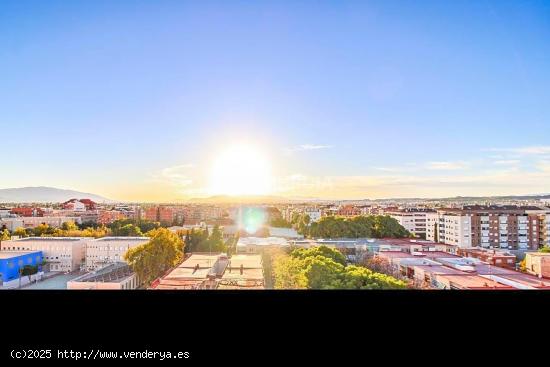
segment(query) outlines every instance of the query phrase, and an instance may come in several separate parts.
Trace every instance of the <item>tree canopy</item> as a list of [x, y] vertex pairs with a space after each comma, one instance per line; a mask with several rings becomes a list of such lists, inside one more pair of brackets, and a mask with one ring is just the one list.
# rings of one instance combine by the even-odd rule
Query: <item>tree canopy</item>
[[142, 284], [148, 285], [154, 280], [161, 276], [168, 270], [182, 261], [185, 244], [178, 235], [165, 228], [158, 228], [147, 233], [152, 237], [149, 242], [140, 246], [128, 250], [124, 256], [124, 258], [136, 273]]
[[184, 241], [186, 245], [186, 252], [190, 253], [195, 252], [223, 252], [227, 251], [227, 246], [223, 239], [223, 233], [219, 226], [215, 225], [212, 230], [211, 235], [208, 229], [192, 229], [186, 233]]
[[398, 238], [410, 237], [410, 233], [393, 218], [388, 216], [372, 215], [367, 216], [356, 216], [351, 218], [347, 218], [335, 216], [327, 216], [305, 228], [301, 233], [311, 237], [318, 238], [383, 238], [385, 237]]
[[308, 249], [298, 249], [291, 251], [289, 255], [281, 254], [274, 258], [273, 265], [274, 287], [280, 289], [402, 289], [407, 287], [406, 283], [385, 274], [375, 272], [364, 267], [350, 265], [346, 266], [345, 257], [338, 251], [325, 246], [321, 246]]

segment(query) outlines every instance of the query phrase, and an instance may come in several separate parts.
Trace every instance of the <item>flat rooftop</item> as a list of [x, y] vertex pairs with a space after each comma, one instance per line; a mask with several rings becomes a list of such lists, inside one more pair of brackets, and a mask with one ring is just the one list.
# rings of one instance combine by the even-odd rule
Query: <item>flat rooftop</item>
[[527, 252], [526, 255], [538, 257], [550, 257], [550, 253], [534, 252]]
[[148, 241], [151, 239], [148, 237], [126, 237], [121, 236], [117, 237], [105, 237], [94, 239], [93, 241], [97, 242], [106, 241]]
[[268, 237], [264, 238], [258, 237], [243, 237], [238, 240], [237, 246], [245, 246], [249, 245], [264, 246], [288, 246], [288, 243], [286, 239], [279, 237]]
[[247, 269], [253, 269], [257, 268], [262, 269], [262, 259], [261, 255], [246, 255], [238, 254], [232, 256], [229, 262], [228, 267], [235, 268], [240, 268], [242, 264], [242, 266]]
[[73, 282], [103, 282], [101, 283], [110, 282], [119, 282], [125, 279], [134, 274], [130, 267], [125, 263], [115, 263], [100, 269], [95, 272], [89, 273], [71, 280]]
[[21, 241], [19, 242], [38, 241], [49, 241], [64, 242], [77, 241], [88, 240], [91, 238], [87, 237], [26, 237], [28, 238], [24, 238], [13, 240], [12, 241], [16, 242]]
[[206, 282], [212, 276], [216, 275], [216, 287], [220, 287], [220, 289], [240, 289], [244, 288], [259, 289], [263, 288], [263, 283], [264, 279], [261, 255], [235, 254], [229, 260], [224, 253], [211, 254], [207, 253], [195, 253], [161, 279], [158, 285], [153, 288], [158, 289], [196, 289]]
[[447, 280], [451, 284], [456, 286], [460, 288], [469, 289], [514, 289], [514, 287], [496, 282], [478, 275], [441, 275], [437, 274], [435, 276], [438, 281]]
[[421, 270], [425, 272], [426, 273], [434, 274], [451, 275], [464, 275], [468, 274], [464, 272], [463, 271], [442, 265], [415, 265], [417, 266], [413, 266], [416, 274], [416, 271]]

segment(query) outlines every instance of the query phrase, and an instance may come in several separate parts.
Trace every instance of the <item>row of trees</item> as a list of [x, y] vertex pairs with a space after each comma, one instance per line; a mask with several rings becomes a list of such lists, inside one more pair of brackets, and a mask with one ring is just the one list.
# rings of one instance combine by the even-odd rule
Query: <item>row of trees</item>
[[231, 238], [224, 242], [223, 233], [219, 226], [215, 225], [212, 230], [211, 234], [207, 228], [203, 229], [192, 229], [188, 231], [179, 231], [178, 235], [184, 238], [185, 248], [185, 253], [202, 252], [221, 252], [234, 253], [236, 249], [236, 245], [238, 241], [239, 235], [235, 237]]
[[[60, 228], [56, 228], [46, 224], [41, 224], [34, 228], [24, 228], [20, 227], [13, 231], [13, 236], [26, 237], [92, 237], [96, 238], [110, 236], [117, 236], [136, 237], [143, 236], [149, 231], [160, 228], [160, 223], [146, 220], [137, 221], [130, 219], [116, 221], [107, 226], [103, 225], [79, 225], [72, 221], [64, 222]], [[8, 240], [11, 236], [10, 232], [6, 229], [0, 232], [0, 240]]]
[[59, 229], [45, 224], [41, 224], [33, 228], [25, 228], [19, 227], [13, 231], [13, 236], [26, 237], [96, 237], [94, 238], [104, 237], [110, 234], [110, 229], [104, 226], [92, 227], [88, 227], [81, 230], [73, 221], [63, 223]]
[[402, 289], [407, 288], [407, 284], [388, 275], [375, 272], [367, 268], [353, 265], [346, 265], [346, 259], [339, 251], [323, 246], [307, 249], [296, 249], [287, 254], [281, 253], [273, 257], [273, 267], [274, 288], [279, 289]]
[[324, 217], [308, 226], [303, 225], [304, 218], [302, 216], [302, 221], [298, 223], [298, 231], [307, 236], [317, 238], [386, 238], [384, 237], [399, 238], [409, 237], [412, 235], [396, 220], [388, 216], [376, 215], [371, 215], [367, 216], [359, 216], [348, 218], [333, 216]]

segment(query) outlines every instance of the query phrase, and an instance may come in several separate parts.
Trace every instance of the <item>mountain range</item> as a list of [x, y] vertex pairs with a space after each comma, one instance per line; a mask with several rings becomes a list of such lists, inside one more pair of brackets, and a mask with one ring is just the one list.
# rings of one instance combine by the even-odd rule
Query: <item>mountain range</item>
[[[395, 198], [368, 200], [370, 199], [348, 200], [334, 200], [315, 198], [292, 198], [266, 195], [246, 196], [235, 196], [221, 195], [201, 198], [183, 199], [175, 199], [171, 202], [181, 204], [185, 203], [208, 204], [263, 204], [311, 202], [377, 202], [388, 201], [403, 202], [419, 200], [420, 201], [456, 201], [479, 200], [525, 200], [550, 199], [550, 194], [546, 194], [519, 195], [484, 197], [466, 197], [432, 198]], [[64, 202], [73, 198], [82, 199], [87, 198], [99, 203], [114, 203], [118, 201], [95, 194], [71, 190], [48, 187], [29, 187], [0, 189], [0, 203], [53, 203]]]
[[49, 187], [24, 187], [22, 188], [16, 188], [0, 189], [0, 202], [9, 203], [51, 203], [64, 202], [73, 198], [82, 199], [87, 198], [99, 203], [112, 203], [114, 201], [99, 195], [71, 190], [61, 189]]

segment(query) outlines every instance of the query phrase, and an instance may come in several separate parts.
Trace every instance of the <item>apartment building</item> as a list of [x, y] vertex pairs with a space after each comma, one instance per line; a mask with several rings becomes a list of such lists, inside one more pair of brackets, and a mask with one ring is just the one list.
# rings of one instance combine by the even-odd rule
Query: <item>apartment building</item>
[[462, 248], [474, 247], [493, 248], [502, 248], [519, 250], [537, 249], [550, 242], [550, 213], [548, 209], [533, 207], [505, 206], [489, 206], [473, 205], [460, 208], [450, 208], [440, 209], [433, 213], [426, 214], [426, 238], [432, 241], [456, 245]]
[[336, 215], [341, 216], [348, 217], [352, 217], [361, 215], [361, 209], [353, 205], [345, 205], [341, 207], [336, 211]]
[[30, 207], [17, 207], [11, 209], [10, 213], [16, 215], [23, 217], [41, 217], [44, 215], [44, 211], [40, 208]]
[[41, 251], [43, 255], [43, 259], [46, 261], [48, 270], [54, 272], [70, 272], [80, 270], [85, 258], [87, 238], [60, 237], [30, 237], [14, 240], [2, 241], [0, 251], [5, 252], [36, 251]]
[[127, 216], [124, 212], [117, 210], [106, 210], [104, 211], [100, 211], [98, 215], [98, 220], [96, 221], [100, 224], [107, 225], [112, 223], [116, 221], [117, 220], [122, 220], [127, 218]]
[[306, 214], [308, 215], [310, 219], [310, 223], [318, 222], [321, 218], [322, 217], [322, 213], [321, 209], [317, 208], [308, 207], [304, 209], [304, 214]]
[[86, 256], [85, 263], [86, 269], [91, 271], [99, 269], [109, 264], [120, 262], [124, 262], [124, 254], [130, 249], [144, 244], [149, 241], [149, 237], [102, 237], [104, 238], [90, 239], [86, 245]]
[[402, 209], [387, 211], [384, 213], [395, 219], [407, 230], [412, 233], [416, 236], [425, 239], [426, 237], [427, 214], [433, 211], [428, 211], [423, 209], [408, 208]]
[[154, 207], [150, 207], [145, 210], [145, 219], [148, 220], [158, 222], [165, 224], [172, 224], [176, 218], [176, 212], [173, 208], [169, 207], [161, 206], [156, 206]]

